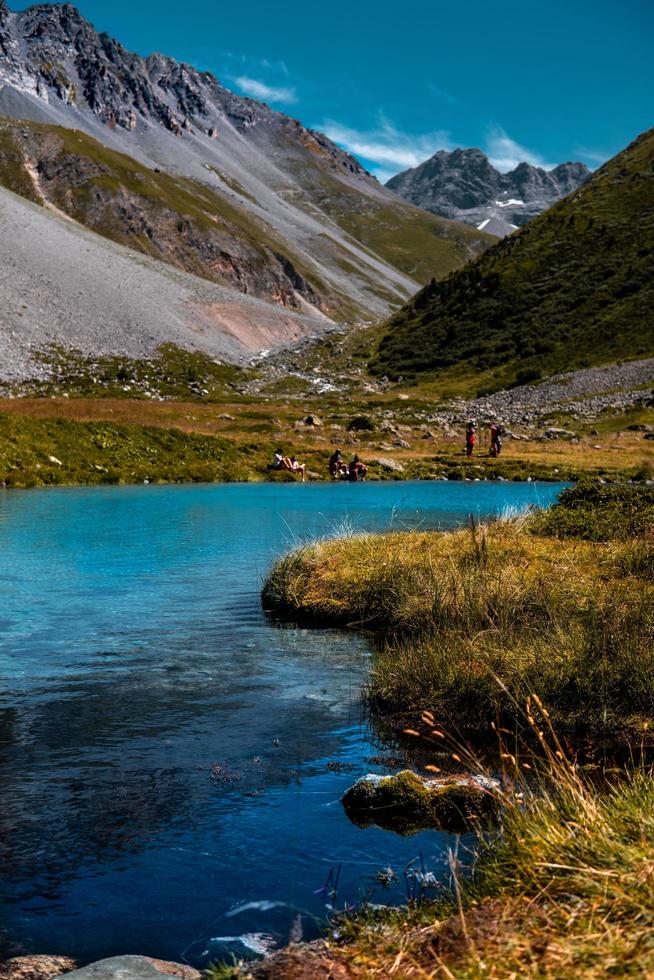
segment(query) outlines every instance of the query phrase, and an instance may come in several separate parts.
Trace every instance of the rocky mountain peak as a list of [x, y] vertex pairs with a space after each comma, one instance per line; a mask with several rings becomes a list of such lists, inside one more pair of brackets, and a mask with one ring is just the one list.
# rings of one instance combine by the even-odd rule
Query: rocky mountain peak
[[[213, 75], [158, 53], [143, 58], [130, 52], [106, 33], [98, 33], [73, 4], [41, 4], [10, 15], [5, 0], [0, 0], [0, 90], [3, 82], [18, 92], [33, 94], [49, 106], [68, 106], [111, 128], [131, 132], [155, 126], [181, 137], [187, 134], [216, 137], [217, 131], [226, 124], [242, 132], [262, 123], [280, 131], [292, 122], [267, 106], [236, 95], [224, 88]], [[335, 165], [349, 172], [367, 176], [365, 170], [351, 157], [324, 138], [320, 142], [320, 151], [333, 158]], [[299, 133], [305, 144], [318, 144], [318, 136], [299, 126]]]
[[584, 164], [575, 162], [561, 164], [549, 172], [525, 161], [519, 163], [511, 172], [504, 174], [495, 168], [486, 155], [478, 148], [459, 148], [450, 152], [442, 150], [419, 166], [393, 177], [386, 186], [405, 199], [438, 215], [471, 224], [484, 229], [505, 229], [504, 234], [525, 223], [574, 190], [588, 178], [590, 172]]

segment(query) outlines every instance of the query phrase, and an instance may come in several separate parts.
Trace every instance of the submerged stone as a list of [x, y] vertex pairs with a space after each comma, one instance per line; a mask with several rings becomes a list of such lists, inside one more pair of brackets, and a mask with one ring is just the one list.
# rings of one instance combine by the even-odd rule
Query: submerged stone
[[0, 980], [50, 980], [63, 974], [67, 974], [76, 969], [76, 962], [68, 957], [63, 956], [34, 955], [11, 958], [0, 963]]
[[408, 836], [428, 828], [451, 832], [463, 832], [491, 822], [497, 817], [499, 785], [498, 781], [479, 775], [451, 775], [426, 779], [408, 769], [395, 775], [385, 776], [369, 774], [357, 781], [345, 794], [342, 800], [347, 816], [360, 827], [375, 826]]
[[124, 955], [101, 960], [67, 974], [73, 980], [161, 980], [165, 977], [177, 977], [183, 980], [200, 980], [201, 974], [196, 970], [189, 966], [136, 955]]

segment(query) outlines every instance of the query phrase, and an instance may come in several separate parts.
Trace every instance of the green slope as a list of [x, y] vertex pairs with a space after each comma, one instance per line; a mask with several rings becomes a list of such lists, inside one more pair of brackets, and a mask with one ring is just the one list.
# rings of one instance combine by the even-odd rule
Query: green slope
[[388, 322], [371, 365], [374, 371], [394, 376], [430, 372], [444, 377], [471, 376], [490, 388], [504, 387], [560, 371], [654, 354], [654, 130], [649, 130], [595, 173], [586, 185], [467, 266], [438, 283], [433, 281]]

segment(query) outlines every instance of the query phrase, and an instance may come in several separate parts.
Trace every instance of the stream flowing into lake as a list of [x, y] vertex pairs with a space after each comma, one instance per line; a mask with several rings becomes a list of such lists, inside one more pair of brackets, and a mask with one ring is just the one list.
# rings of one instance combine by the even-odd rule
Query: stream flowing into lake
[[[407, 898], [404, 869], [417, 863], [445, 880], [453, 837], [432, 831], [405, 838], [375, 828], [359, 829], [345, 817], [339, 798], [358, 776], [387, 769], [368, 760], [392, 751], [363, 719], [360, 698], [373, 653], [367, 638], [354, 632], [306, 629], [277, 624], [261, 611], [260, 587], [272, 560], [298, 542], [349, 529], [453, 528], [472, 514], [481, 517], [552, 502], [562, 486], [536, 483], [399, 483], [223, 485], [54, 489], [0, 493], [0, 956], [30, 953], [68, 954], [84, 962], [119, 953], [138, 953], [202, 965], [234, 954], [239, 958], [276, 941], [317, 936], [327, 917], [328, 907], [363, 901], [399, 903]], [[374, 875], [392, 867], [398, 879], [385, 888]]]

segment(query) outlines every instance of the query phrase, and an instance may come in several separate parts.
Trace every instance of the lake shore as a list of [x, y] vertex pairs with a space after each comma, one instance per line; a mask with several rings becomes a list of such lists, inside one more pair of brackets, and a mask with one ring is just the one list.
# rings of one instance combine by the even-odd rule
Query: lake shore
[[497, 522], [453, 533], [357, 536], [318, 543], [296, 551], [275, 566], [264, 588], [264, 603], [289, 616], [374, 629], [383, 639], [366, 696], [373, 712], [411, 726], [408, 735], [431, 745], [438, 769], [474, 759], [474, 742], [493, 730], [501, 746], [504, 794], [500, 833], [480, 833], [477, 872], [466, 881], [453, 870], [456, 885], [448, 898], [398, 911], [367, 911], [335, 927], [336, 936], [307, 948], [296, 947], [242, 974], [260, 978], [363, 977], [609, 976], [612, 963], [628, 964], [635, 975], [648, 975], [654, 963], [654, 943], [647, 923], [654, 914], [654, 888], [644, 870], [651, 858], [651, 810], [654, 782], [644, 762], [598, 779], [601, 752], [591, 770], [579, 766], [581, 745], [615, 740], [642, 747], [654, 722], [654, 491], [584, 485], [565, 492], [558, 507], [522, 521]]
[[400, 401], [344, 406], [324, 402], [315, 407], [249, 399], [216, 403], [131, 400], [127, 398], [0, 398], [0, 482], [9, 487], [165, 482], [228, 482], [296, 479], [289, 473], [277, 474], [269, 467], [277, 447], [305, 462], [309, 480], [328, 480], [328, 458], [339, 447], [347, 460], [356, 453], [368, 464], [370, 479], [524, 480], [573, 481], [586, 474], [607, 480], [646, 480], [654, 478], [654, 410], [644, 408], [566, 429], [558, 418], [538, 428], [516, 426], [505, 439], [501, 458], [490, 457], [486, 430], [481, 429], [473, 458], [467, 459], [463, 450], [463, 432], [425, 423], [425, 408]]

